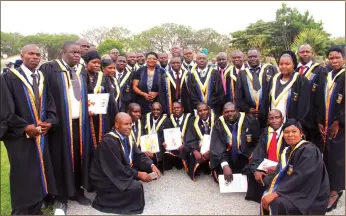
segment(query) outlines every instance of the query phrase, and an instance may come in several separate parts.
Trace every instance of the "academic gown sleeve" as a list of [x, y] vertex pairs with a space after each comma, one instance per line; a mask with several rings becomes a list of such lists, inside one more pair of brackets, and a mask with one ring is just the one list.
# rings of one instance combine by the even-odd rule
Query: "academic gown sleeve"
[[321, 71], [318, 77], [318, 86], [316, 90], [316, 98], [315, 102], [316, 110], [316, 122], [320, 124], [324, 125], [323, 118], [325, 114], [324, 113], [324, 104], [325, 98], [324, 93], [325, 83], [326, 73], [326, 69], [322, 70], [324, 71]]
[[[121, 145], [118, 140], [114, 138], [109, 136], [105, 136], [98, 146], [96, 154], [95, 154], [93, 163], [97, 163], [93, 165], [99, 166], [99, 170], [102, 170], [108, 178], [110, 182], [112, 182], [114, 187], [118, 188], [120, 192], [122, 192], [129, 188], [133, 180], [137, 180], [138, 172], [127, 164], [123, 162], [124, 158], [122, 152]], [[91, 173], [93, 173], [93, 167], [96, 166], [92, 166]], [[134, 156], [137, 157], [137, 154]]]
[[293, 153], [293, 161], [289, 163], [292, 165], [292, 171], [291, 175], [286, 175], [279, 183], [276, 191], [278, 195], [285, 198], [295, 205], [302, 213], [302, 214], [306, 214], [312, 203], [315, 202], [317, 196], [320, 195], [320, 186], [325, 174], [325, 169], [324, 164], [321, 153], [318, 148], [311, 143], [306, 143]]
[[267, 132], [263, 132], [252, 154], [252, 158], [250, 162], [249, 166], [251, 173], [254, 173], [257, 169], [257, 167], [261, 164], [265, 157], [266, 159], [267, 157], [267, 143], [266, 139], [267, 135]]
[[245, 76], [244, 71], [240, 71], [237, 77], [237, 79], [235, 91], [236, 96], [235, 99], [236, 103], [240, 108], [241, 111], [247, 113], [249, 113], [250, 109], [250, 107], [246, 102], [245, 98], [245, 93], [244, 88], [246, 88], [246, 84], [245, 80], [246, 80]]
[[43, 121], [51, 123], [53, 128], [57, 126], [59, 121], [56, 113], [56, 107], [54, 102], [53, 97], [51, 93], [48, 81], [45, 81], [45, 86], [47, 93], [47, 98], [46, 96], [47, 101], [46, 106], [46, 119]]
[[212, 140], [210, 147], [210, 156], [211, 168], [214, 169], [218, 167], [222, 162], [228, 162], [227, 145], [225, 138], [225, 136], [222, 124], [220, 120], [216, 120], [211, 136], [211, 140]]
[[27, 121], [19, 116], [15, 114], [15, 104], [12, 97], [10, 87], [11, 84], [9, 79], [8, 78], [9, 72], [0, 75], [0, 79], [1, 83], [0, 88], [1, 89], [0, 94], [0, 98], [2, 102], [1, 104], [0, 121], [0, 139], [3, 140], [4, 136], [9, 137], [16, 137], [21, 136], [23, 135], [25, 131], [24, 131], [26, 126], [29, 125]]
[[196, 89], [197, 87], [198, 89], [197, 85], [198, 85], [196, 80], [195, 79], [194, 75], [191, 73], [187, 76], [189, 76], [188, 81], [189, 79], [188, 86], [188, 87], [190, 91], [191, 100], [193, 109], [196, 109], [197, 106], [201, 101]]
[[162, 105], [163, 113], [168, 113], [168, 109], [166, 101], [167, 100], [166, 97], [166, 90], [165, 81], [166, 75], [162, 75], [160, 78], [159, 87], [159, 93], [158, 100], [161, 105]]
[[133, 145], [134, 163], [134, 167], [138, 169], [140, 171], [144, 171], [149, 173], [153, 171], [152, 170], [151, 165], [153, 164], [152, 160], [143, 153], [137, 146], [138, 145]]
[[298, 108], [297, 119], [298, 121], [302, 121], [305, 118], [309, 111], [310, 107], [310, 93], [311, 95], [310, 89], [310, 85], [308, 79], [304, 76], [299, 76], [300, 80], [300, 95], [298, 103]]
[[218, 70], [213, 70], [212, 75], [213, 79], [213, 91], [211, 96], [210, 99], [209, 105], [213, 107], [218, 106], [223, 106], [224, 104], [224, 99], [225, 95], [224, 90], [222, 85], [221, 76]]
[[188, 126], [185, 137], [185, 142], [184, 149], [185, 147], [188, 151], [192, 151], [196, 150], [199, 151], [199, 138], [195, 131], [193, 121], [191, 121]]

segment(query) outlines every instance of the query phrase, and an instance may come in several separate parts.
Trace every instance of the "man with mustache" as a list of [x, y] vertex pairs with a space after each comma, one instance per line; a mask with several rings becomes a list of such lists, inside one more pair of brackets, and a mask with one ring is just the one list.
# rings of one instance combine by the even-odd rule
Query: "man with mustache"
[[44, 197], [49, 193], [56, 193], [55, 181], [51, 161], [49, 150], [48, 135], [47, 133], [57, 126], [58, 120], [56, 114], [56, 108], [45, 76], [37, 68], [41, 59], [41, 53], [39, 47], [33, 44], [30, 44], [23, 47], [21, 54], [24, 63], [18, 68], [10, 68], [0, 76], [1, 86], [0, 84], [1, 92], [0, 97], [1, 101], [0, 128], [0, 140], [3, 141], [7, 150], [10, 167], [10, 186], [12, 215], [35, 215], [42, 214], [41, 209]]
[[128, 114], [121, 112], [116, 115], [115, 120], [114, 130], [105, 135], [102, 141], [96, 150], [91, 167], [91, 179], [96, 191], [96, 196], [92, 206], [96, 209], [102, 212], [118, 214], [142, 214], [145, 203], [143, 185], [138, 180], [145, 182], [149, 182], [154, 179], [147, 173], [155, 172], [159, 178], [161, 173], [148, 157], [139, 149], [130, 136], [132, 127], [132, 119]]
[[264, 191], [270, 182], [267, 182], [270, 180], [265, 180], [265, 177], [274, 173], [276, 167], [267, 167], [265, 171], [257, 169], [264, 159], [267, 159], [276, 162], [280, 159], [280, 155], [283, 150], [287, 145], [283, 139], [283, 135], [282, 128], [284, 119], [280, 110], [276, 109], [272, 109], [268, 114], [268, 128], [265, 128], [252, 155], [249, 165], [250, 170], [248, 184], [248, 190], [245, 199], [254, 201], [260, 203], [261, 198]]
[[254, 118], [239, 111], [235, 104], [228, 102], [223, 106], [223, 115], [217, 119], [211, 137], [210, 155], [211, 167], [213, 171], [212, 175], [215, 181], [218, 182], [218, 176], [223, 174], [226, 181], [229, 182], [233, 181], [232, 173], [247, 173], [247, 165], [254, 149], [259, 136], [259, 126], [257, 122]]
[[132, 52], [130, 52], [125, 55], [127, 62], [127, 67], [126, 65], [127, 70], [131, 72], [132, 73], [136, 72], [139, 68], [137, 64], [136, 63], [136, 54]]
[[81, 56], [81, 50], [79, 45], [74, 42], [65, 42], [63, 47], [62, 58], [45, 63], [40, 68], [51, 88], [52, 96], [56, 105], [57, 115], [59, 119], [59, 126], [48, 135], [51, 143], [50, 150], [55, 178], [58, 192], [50, 194], [55, 196], [55, 206], [57, 214], [66, 214], [67, 208], [67, 200], [70, 199], [76, 200], [80, 205], [90, 205], [90, 200], [84, 196], [84, 189], [90, 189], [90, 183], [89, 174], [91, 154], [91, 142], [89, 134], [85, 132], [90, 130], [87, 94], [87, 86], [82, 74], [83, 66], [79, 63]]

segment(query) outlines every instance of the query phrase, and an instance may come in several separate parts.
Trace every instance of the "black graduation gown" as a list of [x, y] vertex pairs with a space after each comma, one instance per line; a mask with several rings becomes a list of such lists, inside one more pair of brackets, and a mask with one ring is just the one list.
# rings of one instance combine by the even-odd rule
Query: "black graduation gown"
[[[252, 200], [258, 202], [260, 202], [263, 193], [266, 188], [267, 187], [263, 186], [256, 181], [254, 177], [254, 172], [258, 171], [257, 170], [257, 167], [261, 164], [264, 159], [264, 158], [268, 159], [268, 153], [270, 142], [268, 132], [268, 128], [265, 128], [262, 133], [260, 138], [252, 154], [251, 158], [249, 162], [249, 170], [250, 172], [248, 176], [248, 190], [245, 199], [248, 200]], [[277, 160], [279, 160], [282, 152], [284, 148], [288, 146], [285, 142], [282, 135], [283, 135], [281, 130], [281, 134], [278, 134], [277, 137], [278, 143], [277, 150], [279, 150], [277, 156]]]
[[[334, 121], [338, 121], [340, 127], [336, 138], [331, 140], [328, 137], [323, 147], [324, 150], [323, 155], [324, 160], [328, 171], [330, 183], [330, 190], [340, 191], [345, 189], [345, 116], [345, 72], [343, 67], [343, 72], [339, 71], [335, 72], [329, 72], [320, 76], [319, 89], [317, 95], [316, 101], [317, 109], [317, 122], [321, 124], [325, 127], [325, 130], [329, 131], [331, 126]], [[326, 94], [327, 90], [332, 93], [329, 100], [328, 99], [329, 108], [325, 102]], [[330, 88], [328, 88], [327, 77], [330, 82]], [[335, 73], [334, 78], [333, 78], [331, 73]], [[334, 82], [332, 81], [335, 78]]]
[[[184, 138], [184, 146], [180, 156], [183, 160], [184, 165], [187, 172], [190, 177], [193, 181], [196, 181], [196, 174], [197, 170], [200, 166], [200, 165], [195, 159], [193, 153], [194, 149], [200, 152], [200, 141], [204, 134], [204, 128], [203, 121], [199, 118], [198, 114], [197, 116], [193, 117], [190, 122], [187, 129], [186, 134]], [[212, 132], [214, 125], [215, 119], [215, 115], [216, 114], [212, 113], [209, 116], [209, 132]], [[210, 165], [208, 164], [203, 164], [201, 165], [205, 173], [209, 174], [210, 172]]]
[[[258, 92], [260, 93], [257, 98], [252, 91], [252, 79], [251, 81], [252, 74], [248, 68], [245, 68], [245, 70], [239, 71], [235, 91], [236, 97], [235, 101], [240, 108], [240, 111], [248, 114], [251, 108], [258, 108], [258, 119], [260, 123], [261, 128], [265, 128], [266, 126], [267, 113], [268, 109], [266, 109], [266, 105], [265, 101], [269, 94], [269, 84], [274, 76], [274, 75], [278, 73], [277, 69], [273, 66], [268, 64], [263, 64], [259, 73], [258, 77], [261, 84], [261, 88]], [[258, 102], [255, 101], [258, 100]]]
[[39, 82], [44, 81], [39, 85], [42, 86], [41, 107], [36, 120], [34, 112], [34, 105], [30, 101], [30, 94], [34, 102], [34, 94], [30, 93], [31, 85], [26, 79], [25, 75], [21, 68], [18, 68], [18, 73], [13, 73], [11, 68], [0, 76], [0, 83], [1, 92], [0, 97], [1, 101], [0, 124], [0, 140], [4, 142], [8, 155], [10, 166], [10, 187], [12, 212], [19, 209], [28, 208], [43, 200], [47, 193], [56, 193], [56, 188], [49, 150], [48, 135], [40, 136], [35, 139], [27, 138], [24, 130], [26, 126], [32, 124], [37, 125], [37, 118], [43, 122], [48, 122], [52, 124], [51, 131], [56, 126], [58, 122], [55, 105], [51, 95], [49, 86], [45, 78], [41, 72]]
[[236, 93], [236, 86], [237, 78], [238, 76], [236, 72], [236, 68], [233, 66], [229, 66], [226, 71], [225, 70], [224, 76], [226, 80], [226, 92], [225, 103], [227, 102], [231, 102], [235, 103]]
[[121, 111], [124, 112], [125, 112], [125, 106], [123, 102], [122, 101], [122, 96], [119, 85], [118, 86], [117, 80], [113, 77], [108, 76], [105, 80], [106, 81], [105, 86], [109, 88], [110, 97], [109, 100], [109, 105], [107, 111], [107, 115], [110, 119], [109, 120], [109, 129], [104, 133], [106, 133], [112, 129], [114, 127], [115, 119], [116, 114]]
[[[283, 85], [279, 82], [282, 76], [281, 73], [276, 74], [270, 83], [268, 93], [267, 105], [267, 109], [271, 110], [271, 104], [274, 98], [279, 102], [278, 98], [285, 98], [279, 96], [284, 92], [279, 89], [288, 88], [288, 96], [286, 108], [286, 119], [295, 119], [301, 122], [306, 116], [310, 108], [310, 92], [309, 83], [306, 77], [302, 76], [295, 72], [293, 72], [289, 81]], [[290, 88], [287, 87], [290, 86]]]
[[[159, 145], [160, 149], [160, 152], [154, 153], [155, 158], [153, 159], [154, 163], [154, 164], [158, 166], [158, 168], [162, 169], [162, 168], [164, 149], [162, 145], [164, 140], [163, 133], [164, 123], [167, 118], [167, 116], [166, 114], [162, 114], [158, 119], [157, 121], [155, 130], [158, 136]], [[148, 113], [144, 116], [143, 121], [144, 131], [144, 135], [150, 134], [150, 132], [149, 128], [151, 128], [153, 127], [153, 117], [151, 113]]]
[[135, 144], [136, 142], [137, 147], [140, 148], [141, 148], [140, 145], [140, 138], [143, 134], [144, 136], [144, 126], [141, 120], [140, 119], [136, 122], [132, 122], [135, 124], [132, 127], [131, 136], [134, 141]]
[[[315, 144], [322, 150], [322, 139], [320, 139], [320, 134], [318, 129], [318, 125], [316, 121], [316, 113], [317, 113], [316, 109], [309, 109], [308, 113], [302, 122], [303, 124], [303, 130], [306, 137], [306, 140], [310, 141]], [[310, 108], [315, 107], [317, 90], [319, 87], [318, 83], [319, 81], [319, 77], [320, 73], [324, 73], [324, 69], [321, 65], [317, 63], [313, 63], [309, 69], [305, 72], [304, 76], [308, 79], [310, 86]], [[299, 72], [299, 68], [297, 68], [296, 72]]]
[[[139, 80], [139, 83], [138, 88], [142, 91], [146, 93], [149, 93], [147, 84], [148, 74], [147, 75], [148, 68], [149, 67], [145, 66], [136, 71], [133, 78], [135, 80]], [[161, 75], [165, 73], [165, 70], [163, 69], [158, 65], [155, 68], [155, 70], [153, 78], [153, 82], [151, 90], [151, 92], [159, 92], [159, 90]], [[139, 95], [136, 94], [135, 98], [136, 98], [135, 102], [136, 101], [141, 107], [143, 115], [144, 114], [151, 112], [151, 107], [152, 103], [148, 101], [143, 97]], [[153, 103], [154, 102], [158, 101], [158, 96], [154, 99]]]
[[159, 101], [162, 106], [163, 110], [164, 113], [168, 115], [172, 114], [172, 108], [173, 102], [177, 101], [181, 102], [184, 108], [184, 113], [190, 113], [194, 110], [190, 110], [191, 104], [190, 105], [191, 102], [187, 85], [188, 76], [188, 72], [187, 71], [183, 71], [180, 75], [181, 81], [180, 96], [179, 101], [176, 97], [176, 80], [174, 76], [174, 73], [171, 69], [170, 71], [166, 71], [164, 75], [161, 76], [159, 91]]
[[132, 102], [134, 102], [134, 95], [135, 97], [132, 87], [132, 83], [133, 75], [135, 74], [131, 73], [128, 69], [125, 69], [124, 72], [123, 76], [122, 76], [120, 81], [119, 86], [121, 93], [121, 99], [123, 107], [121, 110], [122, 111], [127, 112], [128, 105]]
[[[192, 105], [192, 109], [197, 109], [197, 105], [202, 102], [207, 103], [213, 110], [216, 115], [221, 115], [222, 111], [222, 108], [224, 104], [224, 96], [225, 96], [220, 76], [220, 72], [214, 69], [209, 65], [207, 75], [202, 79], [199, 74], [196, 70], [196, 67], [191, 70], [193, 71], [189, 74], [188, 83], [188, 87], [190, 92]], [[201, 91], [202, 88], [205, 91]]]
[[[50, 150], [55, 177], [58, 191], [57, 194], [50, 194], [65, 197], [72, 197], [76, 196], [75, 176], [74, 174], [77, 161], [75, 155], [78, 154], [81, 156], [81, 176], [80, 176], [83, 188], [87, 190], [90, 189], [89, 169], [90, 169], [92, 147], [92, 143], [87, 133], [90, 129], [90, 124], [88, 111], [87, 86], [82, 74], [78, 76], [81, 86], [81, 109], [79, 121], [80, 127], [79, 133], [77, 132], [73, 132], [70, 118], [69, 103], [68, 81], [69, 73], [62, 69], [57, 62], [54, 60], [41, 65], [40, 70], [44, 73], [45, 77], [48, 82], [51, 89], [52, 96], [56, 105], [57, 115], [59, 119], [59, 125], [49, 134]], [[72, 154], [73, 145], [72, 132], [74, 137], [78, 136], [80, 141], [80, 152]], [[61, 60], [58, 61], [62, 64]], [[78, 73], [81, 70], [77, 70]]]
[[259, 136], [260, 132], [260, 128], [257, 120], [252, 117], [245, 114], [246, 113], [241, 112], [237, 123], [238, 132], [235, 139], [232, 135], [232, 142], [237, 142], [236, 148], [237, 154], [236, 158], [232, 158], [233, 145], [230, 145], [231, 139], [229, 134], [233, 133], [232, 132], [230, 126], [224, 118], [223, 116], [219, 117], [215, 122], [215, 126], [211, 135], [212, 142], [210, 148], [210, 155], [211, 168], [213, 171], [213, 176], [214, 180], [218, 183], [218, 175], [222, 174], [223, 172], [221, 165], [222, 162], [227, 162], [232, 170], [233, 173], [243, 173], [247, 174], [248, 170], [247, 165], [250, 157], [257, 143]]
[[101, 72], [95, 73], [93, 79], [95, 81], [91, 82], [89, 74], [86, 72], [81, 72], [86, 82], [88, 90], [88, 94], [93, 94], [110, 93], [110, 96], [107, 109], [107, 114], [100, 115], [90, 116], [90, 131], [89, 131], [94, 149], [95, 150], [97, 145], [101, 141], [103, 136], [107, 133], [113, 128], [115, 119], [115, 115], [119, 112], [117, 104], [113, 94], [111, 94], [111, 88], [112, 88], [110, 84], [109, 77], [105, 75]]
[[[306, 143], [299, 146], [297, 145], [292, 154], [289, 146], [287, 148], [287, 152], [283, 151], [284, 157], [287, 164], [284, 168], [282, 168], [277, 176], [273, 181], [269, 189], [264, 192], [264, 196], [268, 193], [275, 192], [280, 196], [269, 205], [273, 215], [284, 214], [299, 214], [318, 215], [326, 213], [329, 197], [329, 184], [327, 171], [323, 161], [321, 153], [315, 145], [306, 141], [302, 141]], [[281, 169], [283, 163], [281, 160], [278, 165]], [[290, 154], [290, 159], [287, 158]]]
[[[191, 61], [190, 65], [187, 65], [184, 61], [181, 66], [182, 69], [188, 71], [190, 74], [193, 67], [193, 65], [197, 64], [194, 62], [192, 62]], [[191, 63], [193, 64], [191, 66]]]
[[144, 194], [142, 183], [138, 179], [138, 171], [151, 172], [152, 161], [142, 153], [138, 147], [134, 143], [131, 145], [129, 137], [127, 148], [131, 153], [133, 165], [126, 160], [129, 156], [124, 154], [124, 144], [120, 138], [121, 136], [115, 131], [111, 131], [114, 135], [106, 134], [101, 142], [98, 146], [94, 155], [91, 167], [90, 176], [93, 185], [96, 191], [96, 196], [92, 206], [96, 209], [102, 212], [118, 214], [138, 214], [142, 213], [145, 205]]
[[[168, 170], [172, 169], [173, 165], [178, 169], [184, 168], [183, 167], [183, 162], [179, 156], [181, 153], [181, 151], [177, 150], [170, 151], [166, 150], [164, 154], [163, 162], [164, 170]], [[182, 134], [182, 141], [184, 145], [184, 140], [188, 125], [192, 123], [190, 123], [192, 118], [191, 113], [184, 113], [182, 117], [183, 117], [182, 122], [179, 122], [179, 128]], [[172, 114], [165, 120], [164, 124], [163, 129], [166, 129], [178, 127], [177, 123], [173, 114]]]

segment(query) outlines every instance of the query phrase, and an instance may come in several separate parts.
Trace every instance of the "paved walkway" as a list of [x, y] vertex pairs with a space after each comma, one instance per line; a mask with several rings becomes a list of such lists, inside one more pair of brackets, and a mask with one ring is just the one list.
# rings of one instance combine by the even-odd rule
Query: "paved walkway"
[[[244, 200], [245, 193], [236, 193], [220, 194], [218, 186], [211, 177], [203, 175], [198, 177], [196, 182], [192, 181], [183, 170], [176, 170], [174, 169], [167, 172], [159, 180], [148, 183], [143, 183], [145, 192], [145, 201], [146, 203], [143, 215], [175, 215], [179, 214], [186, 215], [198, 215], [202, 214], [219, 215], [259, 215], [259, 203]], [[71, 200], [68, 205], [68, 215], [95, 215], [106, 214], [96, 210], [90, 206], [81, 206], [77, 203]], [[327, 215], [345, 215], [345, 197], [344, 194], [338, 204], [338, 208], [329, 214]], [[91, 193], [86, 195], [92, 199], [95, 197], [95, 193]]]

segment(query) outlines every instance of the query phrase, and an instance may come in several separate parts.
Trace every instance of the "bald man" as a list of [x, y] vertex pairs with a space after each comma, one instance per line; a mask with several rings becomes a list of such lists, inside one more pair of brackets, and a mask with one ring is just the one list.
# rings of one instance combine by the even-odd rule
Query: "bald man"
[[228, 63], [228, 58], [226, 53], [225, 52], [221, 52], [216, 56], [217, 64], [216, 68], [220, 73], [220, 75], [222, 84], [224, 91], [225, 95], [226, 93], [226, 78], [225, 73], [227, 70], [229, 66]]
[[170, 69], [170, 65], [168, 61], [168, 54], [166, 53], [160, 53], [158, 57], [160, 58], [158, 58], [160, 65], [160, 67], [164, 69], [165, 71], [169, 71]]
[[34, 215], [41, 214], [41, 208], [44, 198], [47, 193], [56, 193], [53, 169], [49, 152], [48, 131], [51, 131], [52, 126], [56, 126], [58, 122], [55, 104], [51, 95], [48, 83], [42, 72], [37, 69], [41, 59], [40, 47], [30, 44], [23, 47], [21, 54], [24, 63], [18, 68], [10, 68], [0, 76], [1, 83], [0, 87], [1, 91], [0, 97], [1, 101], [0, 128], [0, 140], [4, 142], [6, 148], [8, 153], [10, 166], [10, 187], [12, 215]]
[[136, 59], [138, 67], [140, 68], [144, 66], [145, 66], [145, 57], [144, 53], [140, 52], [136, 54], [136, 57], [137, 61]]
[[63, 211], [66, 215], [67, 207], [67, 200], [70, 199], [76, 200], [80, 205], [90, 205], [91, 201], [84, 196], [84, 191], [81, 187], [87, 190], [90, 189], [89, 173], [91, 154], [91, 142], [89, 134], [84, 132], [90, 130], [87, 94], [87, 84], [82, 74], [83, 70], [83, 66], [79, 63], [81, 55], [80, 45], [74, 42], [65, 42], [63, 49], [62, 58], [45, 63], [40, 68], [49, 84], [56, 107], [59, 120], [59, 126], [49, 134], [51, 141], [50, 149], [57, 188], [58, 192], [52, 195], [56, 196], [55, 205], [57, 212]]
[[85, 68], [86, 66], [86, 65], [84, 61], [84, 58], [86, 54], [89, 50], [91, 46], [89, 42], [87, 42], [89, 41], [83, 38], [80, 39], [75, 42], [80, 46], [81, 53], [80, 64], [82, 64]]
[[275, 162], [279, 161], [281, 153], [284, 148], [288, 146], [285, 142], [283, 138], [282, 126], [283, 126], [284, 119], [280, 110], [274, 109], [268, 112], [268, 127], [264, 129], [259, 140], [257, 145], [252, 155], [249, 165], [248, 186], [248, 190], [245, 199], [254, 201], [260, 203], [262, 195], [264, 191], [267, 187], [270, 182], [266, 176], [271, 176], [274, 172], [276, 167], [269, 167], [264, 170], [259, 170], [257, 169], [264, 159], [267, 159]]
[[[308, 44], [304, 44], [299, 47], [298, 53], [299, 59], [299, 63], [296, 70], [301, 76], [305, 76], [309, 81], [310, 85], [310, 107], [314, 107], [316, 102], [316, 92], [319, 87], [318, 82], [320, 74], [323, 73], [324, 68], [318, 63], [312, 62], [312, 58], [314, 54], [312, 47]], [[303, 122], [302, 121], [303, 131], [307, 140], [317, 145], [317, 146], [322, 152], [322, 147], [323, 141], [321, 137], [315, 120], [316, 118], [316, 109], [309, 109], [309, 111]]]
[[119, 56], [119, 52], [118, 49], [114, 48], [111, 50], [110, 50], [109, 54], [114, 63], [116, 63], [117, 57]]
[[197, 64], [193, 67], [191, 72], [189, 75], [188, 84], [188, 88], [190, 92], [192, 105], [192, 109], [197, 109], [197, 105], [202, 102], [208, 104], [208, 106], [212, 108], [216, 115], [221, 115], [222, 107], [224, 103], [224, 91], [222, 85], [220, 73], [216, 70], [210, 65], [206, 65], [208, 63], [206, 54], [201, 53], [197, 55]]
[[137, 146], [130, 137], [132, 121], [131, 117], [125, 113], [121, 112], [116, 115], [115, 120], [114, 130], [105, 135], [103, 139], [96, 149], [91, 167], [91, 179], [96, 191], [96, 196], [92, 206], [101, 212], [117, 214], [142, 214], [145, 205], [143, 185], [138, 180], [145, 182], [149, 182], [153, 180], [149, 173], [154, 172], [160, 177], [160, 172], [152, 162]]
[[215, 125], [211, 135], [210, 154], [210, 163], [214, 180], [218, 183], [218, 176], [223, 174], [226, 181], [231, 182], [233, 173], [238, 173], [247, 174], [248, 170], [247, 167], [250, 157], [259, 137], [259, 126], [256, 120], [251, 116], [247, 115], [243, 112], [239, 112], [239, 108], [234, 104], [228, 101], [223, 107], [223, 114], [215, 121]]

